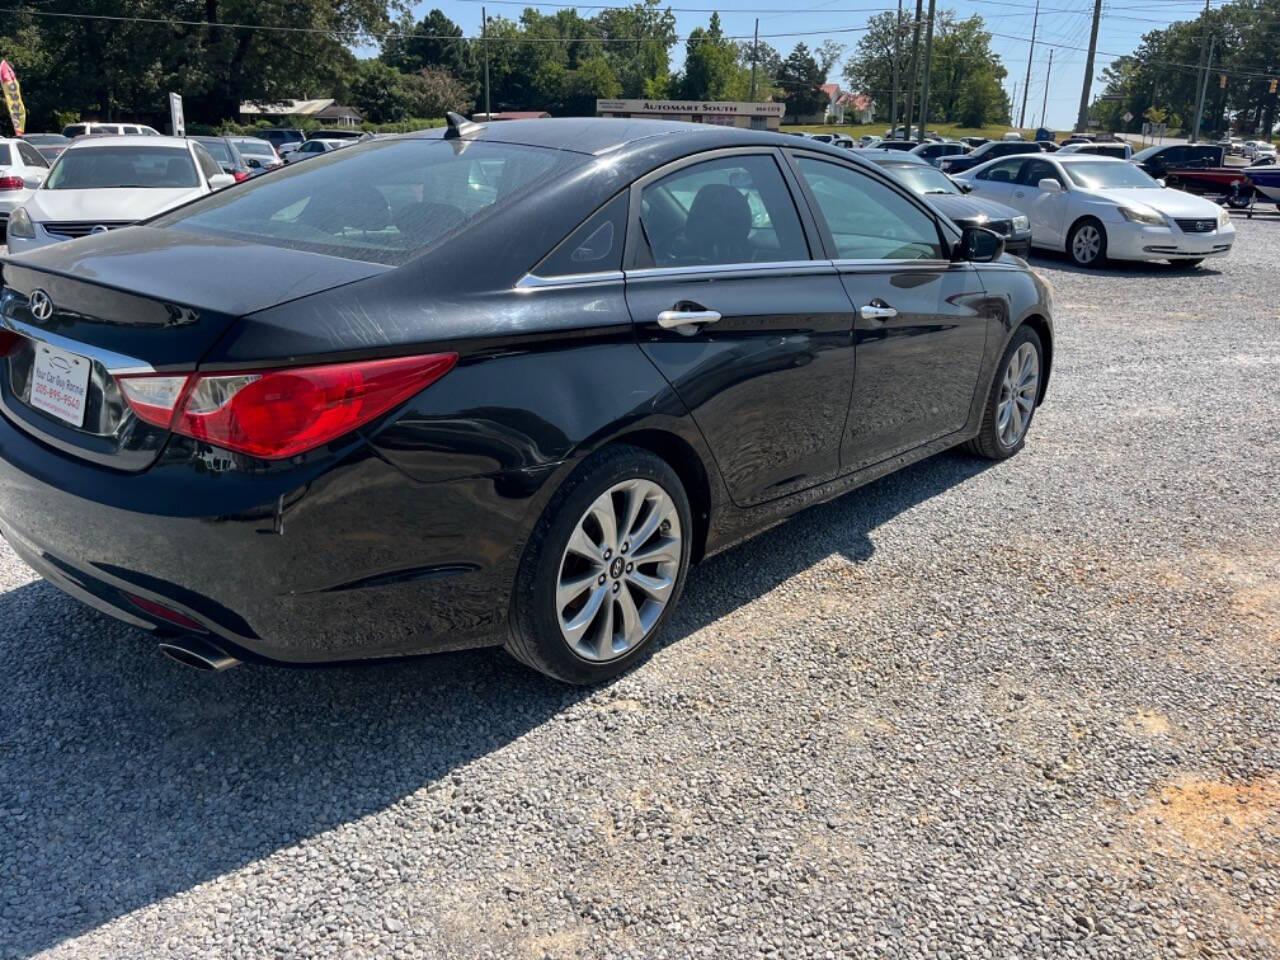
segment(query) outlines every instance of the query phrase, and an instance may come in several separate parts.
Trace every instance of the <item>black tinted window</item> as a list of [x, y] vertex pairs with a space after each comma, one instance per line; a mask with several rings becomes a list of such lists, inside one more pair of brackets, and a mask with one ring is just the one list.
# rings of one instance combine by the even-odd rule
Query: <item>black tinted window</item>
[[996, 163], [976, 174], [976, 179], [998, 182], [1011, 183], [1017, 182], [1022, 165], [1027, 161], [1021, 158], [1011, 158]]
[[539, 277], [552, 277], [620, 270], [625, 237], [628, 206], [628, 191], [624, 191], [606, 204], [576, 229], [531, 272]]
[[772, 156], [748, 155], [708, 161], [682, 169], [643, 188], [641, 220], [656, 266], [680, 266], [802, 260], [810, 258], [808, 248], [790, 193]]
[[1017, 183], [1036, 187], [1042, 179], [1052, 179], [1062, 185], [1062, 179], [1054, 165], [1044, 160], [1032, 158], [1024, 161], [1018, 176]]
[[461, 142], [438, 139], [411, 139], [372, 142], [311, 159], [265, 177], [256, 178], [153, 221], [152, 225], [243, 238], [255, 242], [392, 265], [403, 263], [437, 241], [500, 208], [514, 196], [557, 172], [586, 163], [588, 158], [561, 151], [481, 141]]

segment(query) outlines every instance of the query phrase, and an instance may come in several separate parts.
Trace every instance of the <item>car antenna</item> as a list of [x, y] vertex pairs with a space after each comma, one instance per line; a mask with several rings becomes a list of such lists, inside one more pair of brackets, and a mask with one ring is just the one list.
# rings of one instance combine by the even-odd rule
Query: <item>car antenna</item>
[[484, 125], [468, 120], [457, 112], [446, 111], [447, 128], [444, 134], [444, 139], [452, 139], [469, 138], [474, 136], [485, 129]]

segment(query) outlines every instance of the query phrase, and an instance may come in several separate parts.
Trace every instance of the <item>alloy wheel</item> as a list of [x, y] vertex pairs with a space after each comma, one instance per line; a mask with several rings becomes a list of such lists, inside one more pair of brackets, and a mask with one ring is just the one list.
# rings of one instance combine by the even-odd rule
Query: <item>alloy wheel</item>
[[671, 497], [659, 484], [645, 479], [630, 479], [614, 485], [595, 500], [575, 526], [561, 559], [555, 598], [556, 613], [563, 638], [576, 655], [595, 663], [619, 658], [642, 642], [667, 607], [679, 574], [682, 553], [680, 516]]
[[1094, 262], [1101, 250], [1102, 238], [1098, 228], [1090, 224], [1085, 224], [1076, 231], [1072, 243], [1073, 255], [1078, 263], [1087, 264]]
[[1001, 443], [1007, 448], [1013, 448], [1022, 438], [1030, 421], [1036, 402], [1039, 383], [1039, 355], [1031, 343], [1023, 342], [1009, 360], [1001, 382], [997, 411], [996, 426]]

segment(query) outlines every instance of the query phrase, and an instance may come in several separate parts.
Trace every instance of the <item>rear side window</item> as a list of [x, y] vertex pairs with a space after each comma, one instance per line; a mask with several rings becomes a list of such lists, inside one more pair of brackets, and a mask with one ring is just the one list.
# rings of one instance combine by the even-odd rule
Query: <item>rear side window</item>
[[234, 237], [260, 243], [391, 265], [404, 263], [437, 241], [502, 208], [511, 200], [556, 173], [587, 163], [589, 158], [563, 151], [482, 141], [462, 142], [434, 138], [378, 141], [333, 152], [251, 181], [154, 220], [150, 225]]
[[805, 260], [810, 259], [807, 244], [791, 195], [772, 156], [746, 155], [708, 161], [681, 169], [643, 188], [641, 222], [656, 267], [666, 267]]
[[37, 150], [25, 142], [17, 141], [15, 145], [23, 161], [26, 166], [41, 167], [47, 168], [48, 164]]
[[193, 142], [192, 146], [195, 157], [206, 180], [209, 180], [223, 172], [219, 165], [205, 148], [203, 144], [198, 142]]
[[0, 144], [0, 166], [5, 166], [13, 163], [12, 154], [8, 144]]
[[1009, 159], [994, 163], [986, 169], [976, 174], [976, 179], [1008, 183], [1016, 182], [1022, 166], [1026, 161], [1020, 157]]
[[231, 166], [235, 163], [230, 150], [225, 142], [220, 140], [211, 140], [209, 141], [199, 141], [200, 145], [205, 148], [216, 161], [220, 164]]
[[557, 277], [615, 271], [621, 270], [628, 209], [628, 191], [624, 190], [607, 203], [577, 228], [531, 272], [538, 277]]

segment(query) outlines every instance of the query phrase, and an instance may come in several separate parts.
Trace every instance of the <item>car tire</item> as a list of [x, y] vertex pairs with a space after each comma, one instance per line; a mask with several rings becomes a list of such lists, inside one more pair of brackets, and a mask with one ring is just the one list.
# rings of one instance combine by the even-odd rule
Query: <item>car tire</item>
[[1067, 254], [1076, 266], [1087, 268], [1101, 267], [1106, 261], [1107, 240], [1105, 228], [1101, 222], [1092, 217], [1085, 217], [1073, 226], [1067, 238]]
[[982, 422], [977, 436], [967, 442], [966, 449], [973, 454], [991, 460], [1003, 460], [1017, 453], [1023, 446], [1034, 415], [1043, 378], [1043, 345], [1036, 331], [1024, 324], [1016, 330], [997, 365], [984, 409]]
[[1191, 270], [1199, 267], [1204, 262], [1204, 258], [1199, 258], [1195, 259], [1182, 259], [1170, 261], [1171, 265], [1176, 269], [1181, 270]]
[[614, 445], [601, 450], [582, 463], [555, 494], [528, 541], [516, 579], [507, 651], [524, 664], [563, 682], [582, 685], [600, 683], [621, 674], [646, 658], [680, 597], [690, 561], [693, 524], [687, 493], [672, 467], [651, 452], [629, 445]]

